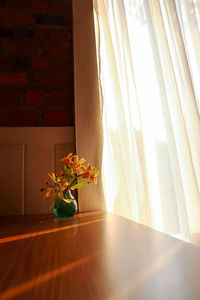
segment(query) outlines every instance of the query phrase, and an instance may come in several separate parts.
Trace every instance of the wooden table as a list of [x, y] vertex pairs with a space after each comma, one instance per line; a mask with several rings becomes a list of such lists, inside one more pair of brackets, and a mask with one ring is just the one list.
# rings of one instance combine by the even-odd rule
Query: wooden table
[[34, 300], [85, 299], [154, 300], [200, 300], [200, 248], [188, 244], [121, 217], [105, 212], [80, 214], [73, 218], [65, 219], [57, 219], [53, 216], [18, 217], [0, 218], [0, 299]]

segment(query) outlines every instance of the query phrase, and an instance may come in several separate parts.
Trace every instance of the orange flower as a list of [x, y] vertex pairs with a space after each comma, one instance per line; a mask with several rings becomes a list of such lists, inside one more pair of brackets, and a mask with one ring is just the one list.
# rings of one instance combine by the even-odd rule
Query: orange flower
[[76, 173], [82, 170], [83, 166], [82, 164], [86, 161], [84, 160], [86, 159], [82, 158], [81, 157], [80, 161], [77, 155], [72, 155], [72, 153], [71, 153], [66, 157], [64, 158], [60, 161], [64, 161], [66, 164], [68, 168], [72, 169], [74, 173]]
[[76, 173], [80, 171], [81, 171], [83, 166], [82, 165], [85, 161], [85, 159], [83, 158], [80, 159], [80, 161], [77, 155], [74, 155], [71, 160], [70, 165], [70, 166], [73, 170], [75, 174]]
[[89, 163], [87, 167], [83, 166], [86, 168], [82, 168], [82, 170], [80, 171], [84, 172], [79, 175], [79, 176], [83, 178], [89, 179], [89, 173], [91, 169], [91, 167], [92, 167]]
[[59, 171], [59, 176], [62, 177], [64, 176], [64, 172], [61, 168]]
[[[44, 179], [42, 183], [46, 185], [46, 187], [41, 189], [42, 192], [44, 192], [44, 198], [49, 198], [52, 208], [55, 204], [56, 198], [58, 197], [64, 201], [68, 203], [72, 202], [72, 199], [65, 199], [66, 192], [67, 188], [69, 190], [79, 189], [89, 184], [90, 182], [97, 183], [98, 170], [90, 164], [84, 166], [85, 160], [84, 158], [79, 159], [78, 155], [73, 155], [73, 153], [69, 153], [67, 156], [62, 158], [61, 160], [64, 164], [63, 169], [60, 170], [58, 175], [53, 172], [48, 173], [49, 177]], [[84, 181], [78, 182], [82, 179], [87, 179]], [[49, 180], [51, 177], [51, 181]]]
[[63, 161], [67, 166], [68, 168], [69, 166], [69, 164], [73, 155], [73, 153], [70, 153], [65, 157], [60, 160]]
[[99, 171], [98, 173], [97, 169], [89, 164], [88, 164], [87, 168], [79, 175], [80, 177], [85, 178], [91, 181], [92, 182], [96, 183], [97, 182], [97, 178]]

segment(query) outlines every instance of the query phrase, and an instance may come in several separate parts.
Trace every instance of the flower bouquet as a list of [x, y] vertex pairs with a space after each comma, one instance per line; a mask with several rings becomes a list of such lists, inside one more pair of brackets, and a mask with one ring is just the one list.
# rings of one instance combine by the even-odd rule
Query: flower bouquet
[[72, 152], [65, 157], [61, 159], [63, 165], [59, 172], [59, 175], [57, 175], [53, 172], [49, 173], [47, 178], [43, 178], [43, 183], [46, 186], [40, 190], [44, 193], [44, 198], [48, 198], [50, 201], [50, 208], [54, 208], [55, 215], [58, 217], [70, 217], [74, 215], [77, 211], [77, 205], [76, 201], [72, 195], [71, 190], [79, 189], [84, 187], [91, 183], [97, 183], [97, 179], [98, 173], [97, 169], [90, 164], [84, 165], [85, 161], [86, 162], [84, 158], [79, 159], [77, 155], [73, 155]]

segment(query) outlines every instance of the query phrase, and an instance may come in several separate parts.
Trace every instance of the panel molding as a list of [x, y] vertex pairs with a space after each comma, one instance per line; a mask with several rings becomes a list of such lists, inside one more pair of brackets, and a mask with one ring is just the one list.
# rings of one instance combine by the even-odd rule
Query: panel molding
[[25, 213], [25, 157], [26, 145], [24, 144], [22, 144], [22, 215], [26, 214]]
[[[17, 173], [16, 174], [21, 173], [21, 177], [20, 188], [21, 194], [20, 199], [17, 199], [17, 197], [15, 193], [15, 189], [11, 188], [9, 190], [10, 195], [9, 197], [11, 205], [13, 200], [14, 202], [15, 200], [16, 208], [20, 207], [19, 211], [16, 210], [14, 213], [12, 210], [12, 204], [9, 210], [13, 213], [10, 214], [19, 214], [24, 215], [24, 206], [25, 200], [24, 202], [25, 190], [25, 144], [15, 143], [0, 143], [0, 157], [3, 158], [5, 165], [3, 165], [4, 172], [1, 173], [2, 179], [1, 181], [4, 182], [4, 185], [9, 185], [9, 179], [12, 183], [13, 179], [11, 176], [11, 174]], [[12, 168], [12, 170], [9, 170], [9, 164], [6, 157], [6, 154], [11, 154], [13, 150], [14, 155], [16, 155], [16, 149], [17, 147], [21, 148], [20, 158], [19, 156], [15, 158], [15, 160], [20, 161], [21, 157], [21, 172], [19, 172], [19, 167], [18, 165], [13, 163]], [[0, 211], [0, 215], [5, 215], [9, 214], [9, 211], [4, 210], [5, 211]], [[6, 190], [4, 191], [3, 185], [2, 183], [2, 187], [1, 192], [3, 190], [5, 194], [1, 197], [7, 199]], [[10, 172], [10, 178], [10, 179], [6, 178], [6, 171]], [[6, 148], [7, 146], [7, 150], [5, 154], [5, 149], [3, 150], [2, 148]], [[8, 165], [8, 170], [6, 167], [7, 163]], [[18, 179], [18, 176], [16, 176], [16, 179]], [[3, 175], [4, 173], [4, 177], [3, 179]]]
[[[0, 127], [0, 143], [4, 148], [0, 149], [0, 154], [2, 153], [9, 162], [9, 153], [6, 152], [6, 146], [13, 154], [11, 155], [15, 166], [15, 173], [13, 179], [14, 184], [17, 189], [16, 194], [9, 192], [13, 197], [6, 196], [7, 202], [13, 202], [17, 209], [16, 214], [26, 215], [37, 214], [46, 214], [51, 213], [49, 210], [49, 205], [48, 201], [42, 201], [42, 195], [40, 191], [42, 184], [42, 180], [47, 173], [54, 170], [55, 172], [59, 164], [57, 160], [58, 157], [63, 156], [68, 152], [74, 152], [75, 148], [75, 138], [74, 127], [18, 127]], [[1, 175], [6, 180], [4, 191], [8, 190], [10, 180], [9, 177], [10, 171], [7, 169], [5, 176]], [[6, 163], [1, 155], [1, 163], [2, 170], [6, 169], [7, 162]], [[5, 209], [9, 210], [9, 204], [5, 204]], [[18, 196], [17, 203], [12, 198]], [[12, 147], [16, 147], [16, 154], [14, 150], [12, 152]], [[10, 214], [13, 215], [11, 206]], [[10, 165], [8, 169], [12, 169]], [[4, 202], [1, 208], [3, 209]]]

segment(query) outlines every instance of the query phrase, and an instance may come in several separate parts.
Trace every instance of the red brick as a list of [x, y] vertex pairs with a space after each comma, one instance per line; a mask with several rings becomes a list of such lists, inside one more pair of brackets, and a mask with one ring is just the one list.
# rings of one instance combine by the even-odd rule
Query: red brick
[[0, 70], [3, 71], [5, 70], [6, 72], [9, 68], [9, 59], [6, 57], [0, 57]]
[[19, 26], [18, 28], [17, 26], [16, 34], [17, 38], [28, 39], [29, 39], [33, 38], [34, 34], [34, 28], [33, 30], [32, 26]]
[[69, 100], [69, 99], [73, 98], [72, 97], [71, 89], [70, 91], [62, 90], [52, 90], [50, 96], [49, 100], [50, 104], [57, 105], [66, 105]]
[[0, 112], [0, 125], [6, 126], [30, 126], [39, 125], [40, 123], [40, 112], [39, 110], [17, 109], [1, 109]]
[[37, 54], [35, 53], [39, 50], [39, 46], [36, 44], [38, 43], [32, 43], [29, 41], [22, 41], [18, 42], [10, 41], [3, 41], [2, 44], [3, 50], [8, 54]]
[[22, 25], [28, 24], [32, 24], [33, 22], [33, 16], [31, 12], [26, 10], [22, 10], [18, 9], [18, 10], [12, 7], [13, 8], [0, 8], [0, 23], [6, 23], [10, 22], [18, 24], [24, 24]]
[[1, 90], [0, 97], [0, 104], [5, 106], [16, 105], [20, 104], [21, 95], [21, 91], [19, 90], [3, 90], [2, 92]]
[[28, 81], [27, 74], [25, 73], [9, 73], [1, 72], [0, 75], [0, 86], [9, 86], [11, 87], [24, 86], [26, 85]]
[[23, 71], [28, 70], [29, 66], [29, 58], [25, 55], [21, 56], [17, 56], [15, 55], [10, 57], [10, 66], [12, 70], [13, 71], [17, 72], [18, 71]]
[[24, 0], [13, 0], [12, 5], [12, 7], [16, 8], [20, 9], [18, 8], [22, 9], [29, 8], [30, 6], [30, 2], [32, 1], [28, 0], [30, 1]]
[[69, 13], [63, 17], [63, 20], [64, 24], [68, 26], [72, 26], [72, 15], [69, 11]]
[[3, 41], [2, 43], [2, 47], [5, 53], [10, 54], [14, 54], [18, 51], [16, 51], [19, 46], [20, 45], [16, 42], [10, 41]]
[[28, 90], [26, 94], [26, 104], [31, 105], [40, 105], [45, 103], [45, 91], [41, 90]]
[[64, 25], [64, 23], [63, 16], [58, 14], [53, 14], [45, 13], [47, 14], [41, 13], [43, 14], [39, 14], [35, 15], [34, 20], [35, 18], [35, 23], [39, 25], [39, 24], [42, 25], [42, 24], [45, 25], [55, 26]]
[[56, 30], [51, 30], [49, 34], [49, 36], [50, 40], [61, 41], [66, 41], [70, 40], [71, 36], [71, 30], [63, 29], [58, 29]]
[[66, 42], [59, 42], [55, 43], [54, 41], [47, 41], [43, 44], [42, 49], [42, 50], [46, 52], [46, 53], [50, 55], [65, 56], [70, 55], [72, 58], [72, 46], [70, 42], [70, 44]]
[[49, 63], [50, 69], [52, 69], [54, 71], [63, 71], [68, 69], [69, 65], [72, 65], [72, 56], [68, 57], [58, 57], [54, 56], [56, 57], [50, 57], [49, 59]]
[[25, 11], [21, 10], [15, 10], [12, 14], [12, 22], [19, 24], [24, 24], [22, 25], [28, 24], [32, 24], [33, 22], [33, 17], [31, 12], [24, 10]]
[[0, 8], [0, 23], [4, 23], [11, 22], [12, 20], [12, 14], [10, 10], [11, 9], [8, 9]]
[[38, 87], [68, 87], [72, 85], [72, 78], [67, 73], [63, 73], [59, 72], [60, 73], [41, 72], [35, 72], [33, 75], [33, 81], [35, 86]]
[[32, 3], [32, 9], [37, 12], [46, 12], [48, 9], [48, 1], [40, 0], [33, 0]]
[[32, 61], [32, 66], [33, 70], [48, 70], [48, 58], [44, 57], [34, 57]]
[[14, 30], [13, 26], [9, 25], [0, 25], [0, 38], [13, 38], [14, 36]]
[[50, 10], [53, 12], [65, 13], [67, 12], [67, 8], [68, 8], [67, 4], [65, 3], [61, 0], [54, 0], [56, 1], [51, 1], [50, 6]]
[[48, 30], [46, 28], [42, 27], [38, 27], [35, 32], [35, 38], [40, 39], [46, 39], [47, 37]]
[[0, 6], [3, 7], [9, 6], [11, 1], [9, 0], [0, 0]]
[[70, 120], [68, 114], [69, 113], [65, 111], [51, 110], [46, 110], [44, 116], [44, 125], [70, 125]]

